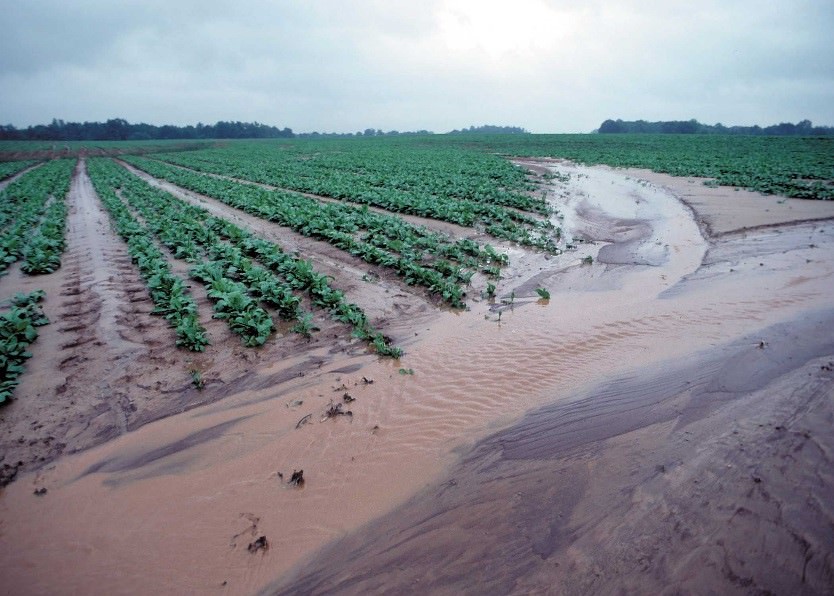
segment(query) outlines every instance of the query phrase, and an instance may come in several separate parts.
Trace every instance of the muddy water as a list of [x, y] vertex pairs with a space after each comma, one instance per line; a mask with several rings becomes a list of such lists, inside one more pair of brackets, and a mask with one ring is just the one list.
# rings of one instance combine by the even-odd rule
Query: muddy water
[[675, 177], [642, 169], [626, 169], [619, 171], [629, 176], [662, 187], [670, 189], [684, 201], [697, 209], [710, 233], [720, 235], [746, 228], [770, 226], [784, 223], [825, 219], [834, 217], [834, 201], [813, 201], [762, 194], [757, 192], [723, 186], [710, 187], [704, 185], [709, 179], [689, 177]]
[[295, 575], [268, 588], [264, 593], [522, 593], [648, 593], [673, 592], [716, 593], [828, 593], [834, 578], [830, 500], [834, 432], [828, 422], [834, 414], [834, 338], [827, 331], [834, 322], [834, 311], [826, 310], [756, 332], [768, 344], [760, 349], [751, 335], [659, 370], [645, 370], [594, 389], [571, 403], [555, 403], [529, 413], [521, 422], [482, 441], [442, 480], [403, 507], [328, 548]]
[[[585, 266], [578, 262], [581, 252], [526, 268], [522, 258], [504, 289], [520, 288], [498, 316], [495, 306], [479, 301], [466, 313], [443, 313], [436, 322], [414, 328], [415, 340], [402, 363], [372, 362], [358, 369], [332, 366], [297, 391], [276, 394], [268, 386], [234, 392], [221, 402], [153, 423], [88, 452], [69, 457], [6, 488], [0, 501], [0, 558], [7, 587], [18, 592], [126, 592], [193, 593], [214, 590], [248, 594], [264, 588], [323, 545], [380, 516], [439, 479], [476, 442], [545, 403], [574, 403], [593, 386], [660, 362], [668, 366], [767, 326], [828, 305], [834, 270], [834, 231], [833, 226], [784, 230], [796, 238], [795, 250], [761, 256], [747, 243], [712, 263], [708, 276], [695, 276], [707, 247], [690, 212], [665, 191], [618, 179], [609, 172], [584, 169], [569, 194], [575, 202], [576, 231], [595, 241], [580, 248], [594, 254], [606, 246], [628, 243], [614, 263]], [[544, 304], [523, 286], [534, 275], [559, 290]], [[348, 393], [355, 400], [345, 406], [353, 415], [325, 419], [325, 410]], [[293, 470], [304, 469], [305, 486], [293, 487], [286, 482]], [[247, 547], [264, 535], [270, 549], [250, 553]], [[625, 227], [640, 230], [625, 237], [609, 234]], [[39, 498], [31, 493], [41, 486], [49, 492]], [[817, 239], [812, 249], [805, 239], [810, 232]]]

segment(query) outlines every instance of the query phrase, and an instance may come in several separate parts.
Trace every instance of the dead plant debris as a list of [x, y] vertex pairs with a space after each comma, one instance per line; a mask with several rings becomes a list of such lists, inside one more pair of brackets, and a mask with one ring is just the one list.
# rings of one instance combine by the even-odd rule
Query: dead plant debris
[[342, 416], [352, 417], [353, 415], [350, 410], [344, 410], [342, 403], [334, 403], [332, 401], [326, 411], [322, 421], [335, 418]]
[[249, 552], [254, 554], [259, 551], [267, 551], [269, 548], [269, 543], [266, 536], [262, 535], [254, 541], [249, 544], [247, 548]]
[[304, 486], [305, 482], [303, 475], [304, 474], [303, 470], [297, 470], [299, 471], [294, 470], [290, 478], [289, 483], [290, 485], [300, 487]]

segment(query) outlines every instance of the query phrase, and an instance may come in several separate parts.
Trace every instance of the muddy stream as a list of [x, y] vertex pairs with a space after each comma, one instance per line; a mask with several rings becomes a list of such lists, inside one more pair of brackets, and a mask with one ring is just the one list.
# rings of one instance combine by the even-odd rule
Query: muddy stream
[[[700, 407], [705, 394], [686, 387], [728, 378], [720, 366], [741, 354], [794, 354], [793, 337], [817, 337], [812, 331], [827, 323], [834, 276], [834, 224], [829, 220], [726, 235], [720, 241], [704, 239], [697, 213], [659, 183], [648, 183], [611, 169], [558, 165], [571, 181], [554, 185], [550, 197], [561, 209], [560, 225], [578, 248], [549, 260], [516, 249], [497, 303], [475, 300], [468, 311], [420, 318], [400, 363], [364, 357], [332, 362], [294, 390], [229, 385], [225, 399], [151, 423], [19, 478], [0, 493], [0, 559], [4, 588], [11, 593], [227, 593], [416, 590], [456, 592], [548, 592], [556, 581], [578, 589], [644, 589], [675, 585], [672, 572], [652, 584], [616, 582], [612, 568], [641, 565], [622, 554], [592, 561], [595, 541], [617, 534], [618, 545], [640, 540], [618, 523], [642, 523], [640, 493], [656, 505], [663, 486], [645, 483], [687, 458], [692, 445], [671, 432], [684, 418], [703, 445], [733, 428], [709, 427], [709, 417], [719, 410], [726, 426], [745, 417], [751, 395], [784, 382], [833, 350], [823, 337], [796, 351], [796, 359], [759, 383], [743, 384], [721, 404]], [[669, 496], [670, 510], [684, 511], [688, 489]], [[326, 418], [328, 405], [339, 402], [351, 415]], [[539, 301], [534, 288], [548, 287], [552, 299]], [[820, 380], [803, 395], [832, 389]], [[288, 482], [297, 470], [303, 470], [303, 486]], [[455, 532], [427, 526], [436, 517]], [[774, 412], [787, 406], [774, 396], [768, 398]], [[592, 583], [594, 571], [615, 583]], [[287, 365], [276, 360], [259, 374]], [[640, 532], [662, 534], [648, 524]], [[621, 519], [608, 514], [623, 506]], [[534, 520], [544, 519], [545, 536]], [[634, 398], [650, 394], [654, 403]]]

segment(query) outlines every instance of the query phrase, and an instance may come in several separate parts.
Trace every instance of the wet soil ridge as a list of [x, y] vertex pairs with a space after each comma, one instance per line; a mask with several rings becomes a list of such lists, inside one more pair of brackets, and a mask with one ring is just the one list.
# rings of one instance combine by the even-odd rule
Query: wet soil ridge
[[772, 327], [697, 358], [692, 365], [642, 373], [590, 392], [584, 399], [531, 412], [522, 422], [483, 441], [446, 478], [402, 508], [332, 546], [292, 578], [263, 591], [270, 594], [311, 593], [371, 593], [379, 590], [478, 593], [532, 593], [558, 586], [567, 593], [690, 591], [796, 593], [827, 593], [834, 577], [831, 555], [834, 516], [827, 505], [832, 476], [834, 432], [828, 422], [834, 414], [834, 341], [826, 331], [834, 321], [834, 311], [828, 310]]
[[[113, 473], [134, 472], [139, 471], [166, 458], [218, 438], [240, 422], [246, 419], [246, 417], [239, 417], [191, 434], [171, 444], [147, 451], [119, 458], [115, 458], [99, 462], [91, 466], [85, 471], [83, 475], [105, 472]], [[131, 480], [141, 479], [149, 476], [141, 473], [131, 475]], [[175, 473], [175, 469], [169, 465], [164, 468], [164, 474]], [[108, 481], [112, 485], [120, 484], [115, 481]]]

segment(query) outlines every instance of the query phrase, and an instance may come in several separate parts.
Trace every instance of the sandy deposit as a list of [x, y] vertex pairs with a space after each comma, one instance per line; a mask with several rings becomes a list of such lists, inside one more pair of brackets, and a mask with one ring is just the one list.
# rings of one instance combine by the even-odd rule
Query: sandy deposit
[[629, 169], [617, 170], [635, 178], [668, 189], [694, 209], [707, 230], [707, 234], [714, 237], [726, 233], [747, 229], [779, 225], [786, 223], [827, 219], [834, 217], [834, 201], [814, 201], [769, 195], [747, 190], [722, 186], [708, 186], [709, 179], [692, 177], [682, 178], [643, 169]]
[[[784, 509], [800, 498], [788, 489], [808, 477], [830, 490], [831, 427], [815, 425], [807, 412], [826, 413], [832, 384], [824, 369], [830, 348], [822, 339], [764, 383], [743, 383], [711, 411], [696, 388], [722, 377], [721, 359], [747, 354], [797, 354], [789, 335], [829, 307], [834, 269], [834, 223], [823, 221], [769, 230], [705, 240], [695, 214], [669, 190], [605, 168], [558, 166], [572, 178], [551, 188], [567, 236], [584, 239], [577, 249], [552, 260], [515, 250], [502, 294], [516, 293], [512, 307], [478, 300], [467, 313], [442, 312], [420, 323], [401, 363], [333, 354], [299, 386], [270, 383], [288, 364], [258, 358], [237, 383], [225, 383], [223, 400], [157, 421], [19, 478], [0, 497], [0, 559], [7, 588], [14, 592], [233, 593], [339, 587], [361, 593], [383, 564], [392, 563], [383, 586], [415, 587], [414, 581], [439, 591], [543, 591], [556, 584], [602, 590], [692, 587], [683, 580], [703, 579], [720, 591], [805, 585], [813, 592], [831, 573], [831, 541], [807, 528], [831, 523], [827, 505], [810, 512], [797, 533], [795, 521], [784, 521], [814, 564], [780, 566], [784, 584], [738, 571], [768, 564], [761, 550], [743, 551], [728, 569], [705, 563], [692, 573], [692, 550], [707, 563], [721, 554], [713, 544], [770, 537], [763, 520], [736, 532], [726, 521], [751, 481], [747, 468], [762, 459], [768, 475], [768, 498]], [[466, 543], [441, 542], [450, 564], [433, 572], [420, 551], [426, 520], [450, 510], [449, 527], [469, 527], [467, 519], [493, 520], [494, 533], [477, 548], [483, 533], [475, 529]], [[768, 461], [766, 424], [809, 433], [822, 456], [793, 455], [796, 470], [786, 472], [775, 462], [792, 452], [786, 446]], [[681, 516], [686, 531], [672, 536], [654, 513], [664, 508]], [[751, 447], [726, 469], [732, 438], [740, 428]], [[326, 419], [325, 410], [349, 394], [352, 415]], [[405, 539], [396, 551], [414, 554], [390, 560], [385, 541], [397, 534]], [[535, 436], [539, 447], [507, 457], [507, 442], [528, 444]], [[631, 402], [627, 397], [645, 393], [644, 379], [656, 400]], [[304, 469], [304, 487], [288, 485], [291, 472]], [[535, 286], [550, 288], [551, 301], [537, 301]], [[500, 567], [497, 580], [487, 584], [484, 566]], [[270, 547], [252, 552], [247, 548], [263, 535]], [[716, 506], [694, 512], [713, 491]], [[762, 550], [778, 549], [787, 542], [778, 536]], [[770, 519], [747, 503], [753, 521]], [[694, 492], [690, 480], [714, 479]], [[798, 399], [785, 398], [784, 387], [796, 387]], [[482, 509], [462, 507], [479, 501], [472, 495], [484, 495]], [[446, 507], [438, 495], [448, 492], [455, 505]], [[361, 564], [349, 554], [354, 551], [367, 554]], [[671, 543], [670, 555], [657, 557]]]

